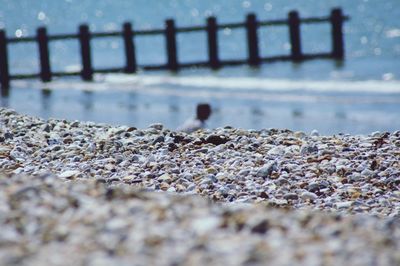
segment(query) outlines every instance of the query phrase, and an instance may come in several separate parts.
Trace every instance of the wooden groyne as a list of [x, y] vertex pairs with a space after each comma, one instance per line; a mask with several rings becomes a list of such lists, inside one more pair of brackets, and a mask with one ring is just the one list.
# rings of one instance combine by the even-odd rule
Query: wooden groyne
[[[300, 61], [319, 58], [342, 60], [345, 53], [344, 49], [343, 24], [349, 17], [344, 16], [340, 8], [332, 9], [329, 16], [321, 17], [300, 18], [298, 11], [289, 12], [287, 18], [279, 20], [271, 20], [259, 21], [255, 14], [247, 14], [245, 22], [218, 24], [216, 17], [208, 17], [204, 26], [176, 27], [175, 21], [171, 19], [165, 20], [165, 27], [160, 29], [140, 30], [134, 30], [131, 23], [124, 23], [121, 31], [105, 32], [91, 32], [87, 24], [80, 25], [77, 33], [69, 34], [48, 35], [45, 27], [38, 28], [36, 36], [28, 37], [7, 37], [5, 30], [0, 30], [0, 83], [3, 94], [9, 90], [10, 80], [39, 78], [44, 82], [52, 81], [53, 77], [72, 76], [80, 76], [85, 81], [92, 81], [94, 73], [134, 73], [140, 70], [164, 70], [177, 71], [182, 68], [195, 67], [207, 67], [215, 69], [230, 65], [239, 65], [246, 64], [256, 67], [265, 62], [284, 61]], [[94, 69], [92, 62], [92, 55], [91, 40], [97, 38], [106, 38], [109, 37], [122, 37], [124, 42], [125, 66], [101, 69]], [[51, 69], [49, 42], [59, 40], [77, 39], [80, 45], [81, 71], [63, 72], [56, 72]], [[7, 46], [17, 43], [28, 43], [36, 42], [38, 46], [40, 67], [40, 73], [10, 75]], [[267, 57], [260, 57], [258, 30], [260, 27], [283, 26], [288, 26], [289, 39], [291, 46], [290, 54]], [[301, 24], [331, 23], [331, 51], [321, 53], [307, 54], [302, 52], [301, 31]], [[150, 35], [164, 35], [167, 58], [167, 62], [159, 65], [142, 65], [137, 62], [136, 58], [135, 39]], [[192, 62], [181, 62], [178, 57], [177, 35], [192, 32], [203, 32], [207, 32], [208, 60]], [[225, 60], [221, 60], [219, 56], [218, 31], [226, 28], [233, 29], [246, 29], [247, 58]]]

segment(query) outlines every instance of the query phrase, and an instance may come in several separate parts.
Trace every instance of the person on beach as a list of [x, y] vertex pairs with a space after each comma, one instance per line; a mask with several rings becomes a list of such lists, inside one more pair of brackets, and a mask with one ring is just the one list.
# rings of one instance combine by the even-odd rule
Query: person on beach
[[211, 113], [211, 107], [209, 104], [203, 103], [197, 105], [196, 113], [196, 117], [194, 118], [188, 119], [184, 124], [179, 127], [178, 127], [177, 131], [182, 131], [187, 133], [191, 133], [199, 129], [205, 128], [206, 126], [206, 120], [210, 117]]

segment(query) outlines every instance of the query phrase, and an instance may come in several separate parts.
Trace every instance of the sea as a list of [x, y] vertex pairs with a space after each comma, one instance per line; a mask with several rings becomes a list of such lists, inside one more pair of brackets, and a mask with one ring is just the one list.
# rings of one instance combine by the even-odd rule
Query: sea
[[[153, 123], [163, 123], [167, 128], [175, 129], [187, 119], [193, 117], [197, 103], [211, 103], [213, 113], [206, 125], [210, 128], [229, 126], [248, 129], [278, 128], [309, 132], [315, 129], [322, 134], [367, 134], [377, 131], [395, 131], [400, 129], [400, 0], [394, 0], [154, 0], [0, 0], [0, 28], [5, 30], [9, 37], [35, 36], [37, 27], [46, 26], [49, 34], [76, 33], [80, 24], [88, 23], [92, 32], [103, 32], [120, 30], [124, 22], [131, 22], [135, 29], [158, 29], [164, 27], [166, 19], [173, 18], [177, 26], [195, 26], [204, 25], [207, 17], [216, 16], [218, 23], [242, 22], [248, 13], [255, 13], [259, 20], [285, 19], [290, 11], [297, 10], [302, 18], [327, 16], [332, 8], [340, 7], [350, 19], [344, 24], [345, 58], [342, 62], [324, 59], [296, 63], [290, 62], [267, 63], [258, 68], [243, 66], [225, 67], [217, 71], [207, 69], [193, 68], [173, 73], [166, 71], [140, 71], [135, 74], [96, 74], [93, 82], [82, 82], [79, 77], [59, 78], [46, 84], [36, 80], [12, 80], [9, 96], [0, 97], [0, 105], [14, 109], [21, 113], [47, 118], [89, 121], [144, 128]], [[92, 39], [92, 55], [94, 68], [122, 67], [125, 63], [123, 42], [120, 37]], [[38, 49], [35, 43], [17, 43], [8, 46], [10, 70], [12, 74], [39, 73]], [[80, 71], [79, 43], [75, 40], [51, 42], [50, 46], [52, 70], [57, 71]], [[265, 27], [259, 30], [259, 46], [261, 56], [290, 54], [290, 46], [287, 28], [283, 26]], [[301, 27], [303, 53], [329, 52], [331, 48], [330, 24], [308, 24]], [[245, 30], [228, 28], [218, 31], [220, 58], [225, 59], [243, 59], [247, 57]], [[179, 34], [177, 42], [179, 62], [187, 62], [207, 59], [206, 33], [202, 32]], [[162, 36], [137, 36], [136, 41], [138, 65], [166, 63], [165, 41]]]

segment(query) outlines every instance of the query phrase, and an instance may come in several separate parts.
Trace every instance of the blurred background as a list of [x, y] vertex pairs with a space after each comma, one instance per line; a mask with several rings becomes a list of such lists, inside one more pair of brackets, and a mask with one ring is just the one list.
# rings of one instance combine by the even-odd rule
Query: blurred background
[[[173, 74], [166, 71], [156, 72], [140, 72], [134, 75], [109, 74], [95, 76], [95, 83], [86, 83], [77, 78], [61, 78], [46, 84], [34, 80], [12, 81], [10, 96], [1, 98], [1, 106], [8, 106], [20, 112], [45, 118], [51, 117], [94, 121], [143, 127], [155, 122], [162, 122], [167, 128], [175, 129], [194, 113], [196, 104], [200, 102], [209, 102], [213, 108], [213, 114], [208, 122], [210, 128], [228, 125], [248, 129], [275, 128], [286, 128], [308, 132], [315, 129], [324, 134], [348, 133], [365, 134], [374, 131], [392, 131], [400, 129], [400, 0], [324, 0], [301, 0], [297, 1], [283, 0], [124, 0], [117, 1], [106, 0], [0, 0], [0, 25], [10, 37], [34, 36], [38, 26], [46, 26], [49, 33], [76, 33], [79, 24], [88, 23], [93, 32], [120, 30], [124, 21], [132, 22], [135, 29], [163, 28], [166, 18], [175, 18], [177, 26], [204, 25], [208, 16], [216, 16], [219, 23], [242, 22], [249, 11], [255, 13], [260, 20], [287, 18], [288, 11], [297, 10], [301, 17], [327, 16], [333, 7], [339, 7], [352, 19], [345, 23], [345, 59], [341, 65], [332, 60], [317, 60], [300, 63], [283, 62], [264, 64], [257, 70], [244, 66], [223, 68], [217, 71], [193, 68]], [[92, 57], [94, 68], [123, 66], [125, 62], [122, 38], [93, 39]], [[51, 63], [54, 71], [80, 70], [79, 44], [77, 40], [51, 42]], [[259, 30], [260, 52], [263, 57], [291, 53], [287, 27], [264, 27]], [[27, 43], [9, 46], [10, 70], [12, 74], [39, 72], [37, 45]], [[301, 26], [303, 53], [327, 52], [331, 50], [330, 23]], [[235, 59], [248, 57], [244, 30], [227, 28], [219, 32], [220, 59]], [[179, 62], [207, 60], [207, 41], [205, 32], [179, 35], [178, 40]], [[144, 36], [135, 38], [138, 64], [161, 64], [166, 61], [164, 37]]]

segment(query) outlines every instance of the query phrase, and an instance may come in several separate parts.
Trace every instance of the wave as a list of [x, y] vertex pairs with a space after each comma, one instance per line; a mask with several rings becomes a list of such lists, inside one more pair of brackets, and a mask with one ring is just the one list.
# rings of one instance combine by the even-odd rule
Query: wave
[[217, 89], [227, 91], [255, 91], [278, 92], [295, 92], [299, 91], [312, 92], [362, 93], [393, 94], [400, 94], [400, 81], [396, 80], [385, 81], [379, 80], [352, 81], [336, 80], [307, 80], [275, 79], [255, 77], [227, 77], [205, 76], [188, 76], [146, 75], [109, 74], [105, 75], [95, 75], [95, 81], [90, 83], [84, 82], [75, 79], [67, 80], [58, 80], [44, 84], [36, 81], [17, 81], [13, 82], [13, 86], [18, 87], [45, 87], [51, 89], [70, 89], [96, 91], [117, 89], [124, 90], [139, 90], [143, 88], [156, 87], [162, 88], [168, 86], [179, 87], [187, 89]]
[[129, 83], [141, 86], [155, 86], [172, 85], [185, 87], [206, 88], [233, 90], [255, 90], [288, 92], [293, 91], [330, 92], [356, 92], [379, 93], [400, 93], [400, 81], [395, 80], [387, 81], [376, 80], [356, 81], [320, 80], [303, 80], [275, 79], [252, 77], [226, 77], [204, 76], [156, 76], [138, 75], [134, 76], [124, 75], [105, 75], [100, 79], [106, 83], [117, 84], [125, 84]]

